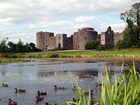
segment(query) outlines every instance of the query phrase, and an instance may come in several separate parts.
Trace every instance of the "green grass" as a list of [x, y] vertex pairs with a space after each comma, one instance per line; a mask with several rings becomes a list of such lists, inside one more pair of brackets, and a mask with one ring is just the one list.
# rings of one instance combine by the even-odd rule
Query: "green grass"
[[28, 60], [17, 58], [0, 58], [0, 63], [8, 63], [21, 62], [26, 62], [30, 60]]
[[120, 58], [122, 57], [126, 58], [131, 57], [136, 57], [134, 58], [140, 57], [140, 49], [129, 49], [127, 50], [122, 50], [106, 51], [93, 51], [81, 50], [75, 51], [77, 50], [58, 51], [49, 51], [45, 52], [29, 53], [20, 53], [10, 54], [10, 57], [13, 58], [105, 58], [120, 57]]
[[[116, 79], [114, 83], [112, 85], [110, 82], [110, 73], [108, 69], [106, 71], [106, 79], [104, 80], [102, 80], [102, 86], [100, 96], [99, 102], [95, 103], [94, 105], [140, 105], [140, 71], [137, 71], [133, 63], [133, 67], [130, 68], [130, 71], [128, 75], [123, 74], [120, 76], [116, 76]], [[93, 105], [91, 102], [92, 99], [90, 95], [86, 98], [83, 93], [85, 91], [78, 86], [77, 86], [79, 97], [79, 101], [75, 102], [71, 101], [66, 101], [67, 105]]]

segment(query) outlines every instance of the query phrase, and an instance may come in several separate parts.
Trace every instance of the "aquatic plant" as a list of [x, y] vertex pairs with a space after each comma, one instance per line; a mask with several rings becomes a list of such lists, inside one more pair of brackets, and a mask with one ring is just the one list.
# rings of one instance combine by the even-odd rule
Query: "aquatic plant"
[[[140, 74], [140, 70], [136, 70], [134, 63], [133, 62], [133, 66], [130, 68], [129, 73], [128, 75], [123, 74], [123, 73], [119, 76], [116, 75], [115, 80], [115, 82], [113, 83], [110, 82], [110, 73], [108, 69], [106, 71], [106, 79], [104, 80], [102, 80], [102, 85], [101, 90], [99, 102], [93, 104], [95, 105], [140, 105]], [[67, 102], [68, 105], [93, 105], [91, 102], [91, 98], [90, 93], [87, 99], [83, 94], [84, 90], [82, 89], [77, 85], [78, 92], [79, 96], [79, 101], [76, 102], [70, 101]], [[121, 66], [124, 67], [124, 66], [125, 65]]]

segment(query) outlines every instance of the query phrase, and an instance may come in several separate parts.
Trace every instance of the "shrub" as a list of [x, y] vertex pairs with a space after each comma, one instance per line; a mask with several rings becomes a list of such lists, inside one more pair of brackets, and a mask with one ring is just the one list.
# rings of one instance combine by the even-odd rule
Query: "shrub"
[[89, 50], [96, 49], [97, 49], [97, 48], [99, 44], [99, 42], [97, 41], [90, 41], [85, 45], [85, 49]]

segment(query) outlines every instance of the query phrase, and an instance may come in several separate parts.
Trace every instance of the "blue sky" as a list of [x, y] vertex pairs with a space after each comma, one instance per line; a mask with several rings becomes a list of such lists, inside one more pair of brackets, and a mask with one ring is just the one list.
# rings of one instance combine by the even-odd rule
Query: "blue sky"
[[100, 33], [106, 31], [107, 27], [111, 26], [114, 31], [117, 32], [122, 32], [126, 24], [120, 18], [120, 13], [125, 11], [131, 8], [131, 5], [136, 2], [139, 2], [139, 0], [0, 0], [0, 41], [4, 38], [9, 37], [9, 40], [16, 42], [20, 39], [25, 42], [36, 42], [36, 32], [41, 31], [47, 31], [57, 33], [65, 33], [69, 36], [79, 29], [80, 28], [88, 27], [92, 27], [97, 31]]

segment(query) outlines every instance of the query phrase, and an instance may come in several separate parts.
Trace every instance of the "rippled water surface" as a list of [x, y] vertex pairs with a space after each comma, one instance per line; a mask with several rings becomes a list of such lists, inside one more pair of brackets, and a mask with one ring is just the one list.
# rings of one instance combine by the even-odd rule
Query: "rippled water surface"
[[[105, 79], [105, 66], [111, 65], [109, 67], [111, 71], [111, 79], [112, 83], [114, 81], [114, 77], [117, 72], [117, 74], [121, 73], [121, 67], [118, 63], [102, 61], [75, 61], [77, 62], [71, 61], [66, 62], [64, 61], [50, 61], [48, 62], [32, 62], [20, 63], [4, 64], [0, 64], [0, 99], [3, 99], [0, 101], [0, 105], [7, 105], [8, 98], [12, 98], [14, 100], [19, 104], [17, 105], [35, 105], [35, 97], [37, 94], [37, 90], [46, 91], [48, 94], [43, 102], [38, 103], [38, 105], [44, 105], [44, 102], [55, 103], [57, 103], [57, 105], [65, 105], [66, 100], [72, 100], [72, 98], [78, 96], [72, 90], [73, 85], [72, 81], [77, 82], [78, 82], [80, 86], [86, 88], [84, 89], [88, 90], [90, 86], [91, 89], [95, 89], [95, 84], [96, 82], [100, 83], [101, 81], [101, 77]], [[14, 88], [22, 88], [26, 89], [26, 93], [20, 94], [15, 94], [14, 92]], [[54, 89], [54, 85], [63, 86], [65, 87], [65, 90], [59, 90], [55, 92]], [[1, 83], [8, 83], [9, 87], [7, 88], [2, 87]], [[95, 93], [95, 96], [99, 97], [98, 94]]]

